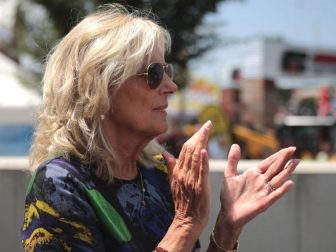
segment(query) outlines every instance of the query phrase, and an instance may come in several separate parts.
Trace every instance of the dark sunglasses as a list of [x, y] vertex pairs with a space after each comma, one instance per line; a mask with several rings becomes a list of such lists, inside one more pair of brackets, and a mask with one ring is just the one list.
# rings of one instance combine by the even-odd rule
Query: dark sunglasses
[[135, 76], [146, 76], [147, 80], [147, 83], [151, 89], [156, 89], [160, 84], [163, 78], [165, 72], [171, 80], [173, 77], [173, 65], [171, 64], [151, 63], [147, 68], [146, 72], [142, 74], [138, 74]]

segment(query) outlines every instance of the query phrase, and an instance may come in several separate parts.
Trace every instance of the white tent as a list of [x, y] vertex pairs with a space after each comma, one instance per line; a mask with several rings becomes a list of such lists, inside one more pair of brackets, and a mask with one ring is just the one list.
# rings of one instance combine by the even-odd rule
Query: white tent
[[32, 90], [25, 88], [21, 83], [17, 75], [22, 71], [17, 63], [4, 55], [0, 53], [0, 124], [33, 124], [33, 117], [36, 106], [41, 103], [41, 97], [37, 93]]

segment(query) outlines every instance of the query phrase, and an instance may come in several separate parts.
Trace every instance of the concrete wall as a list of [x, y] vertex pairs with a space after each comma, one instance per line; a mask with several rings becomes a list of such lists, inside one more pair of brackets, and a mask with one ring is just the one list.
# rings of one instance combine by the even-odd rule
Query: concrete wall
[[[302, 252], [335, 251], [336, 245], [336, 220], [335, 216], [336, 210], [336, 163], [314, 163], [302, 162], [293, 178], [295, 185], [287, 195], [274, 205], [247, 225], [243, 231], [240, 240], [240, 251], [259, 252]], [[1, 202], [0, 215], [0, 251], [5, 252], [22, 251], [19, 233], [23, 220], [24, 202], [24, 197], [29, 177], [26, 168], [28, 164], [25, 158], [13, 158], [9, 159], [0, 159], [0, 198]], [[208, 244], [209, 238], [219, 207], [219, 193], [225, 162], [211, 162], [212, 211], [209, 223], [200, 239], [204, 251]], [[248, 167], [254, 166], [258, 161], [242, 161], [239, 167], [241, 172]]]
[[1, 203], [0, 212], [0, 251], [5, 252], [10, 252], [23, 251], [20, 239], [20, 229], [23, 223], [24, 203], [26, 189], [30, 175], [27, 170], [28, 163], [26, 159], [21, 159], [11, 158], [9, 159], [0, 159], [0, 205]]
[[[277, 202], [265, 212], [260, 215], [246, 226], [240, 238], [240, 245], [241, 251], [282, 252], [304, 252], [327, 251], [335, 251], [336, 245], [336, 220], [335, 216], [336, 210], [336, 174], [310, 174], [308, 175], [300, 174], [294, 176], [295, 187], [283, 198]], [[207, 246], [209, 239], [209, 235], [215, 222], [219, 204], [218, 200], [219, 196], [219, 190], [213, 185], [220, 185], [221, 182], [220, 173], [211, 173], [211, 179], [213, 191], [213, 208], [209, 224], [201, 238], [202, 245]]]

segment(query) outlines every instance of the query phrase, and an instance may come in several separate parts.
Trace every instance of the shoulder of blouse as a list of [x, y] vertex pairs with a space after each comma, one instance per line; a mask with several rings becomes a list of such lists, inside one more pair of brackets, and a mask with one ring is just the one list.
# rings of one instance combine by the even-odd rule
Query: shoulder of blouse
[[166, 174], [167, 176], [168, 174], [168, 168], [165, 160], [162, 154], [160, 153], [155, 155], [154, 154], [154, 159], [157, 160], [157, 164], [153, 167], [156, 169]]

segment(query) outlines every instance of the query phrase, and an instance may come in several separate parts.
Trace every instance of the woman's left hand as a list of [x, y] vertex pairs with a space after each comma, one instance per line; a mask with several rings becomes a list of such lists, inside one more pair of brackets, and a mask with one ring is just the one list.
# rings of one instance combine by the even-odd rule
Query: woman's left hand
[[239, 230], [248, 222], [272, 205], [275, 201], [282, 197], [290, 188], [293, 184], [289, 177], [299, 163], [299, 159], [293, 159], [289, 161], [295, 151], [295, 147], [286, 148], [279, 151], [262, 161], [257, 167], [251, 168], [239, 175], [237, 172], [237, 166], [240, 159], [240, 149], [238, 145], [234, 144], [230, 150], [228, 158], [228, 164], [225, 170], [220, 199], [221, 201], [221, 214], [225, 216], [225, 219], [230, 228], [234, 230]]
[[[240, 159], [240, 147], [234, 143], [231, 148], [228, 157], [228, 163], [224, 173], [223, 182], [220, 195], [221, 207], [214, 230], [213, 234], [216, 243], [227, 250], [231, 250], [235, 245], [239, 237], [241, 231], [245, 224], [264, 211], [287, 192], [294, 183], [288, 179], [298, 164], [300, 160], [294, 159], [289, 162], [295, 150], [295, 146], [283, 149], [277, 152], [261, 162], [258, 166], [247, 170], [243, 174], [238, 174], [237, 170], [237, 166]], [[210, 246], [208, 251], [217, 251]]]

